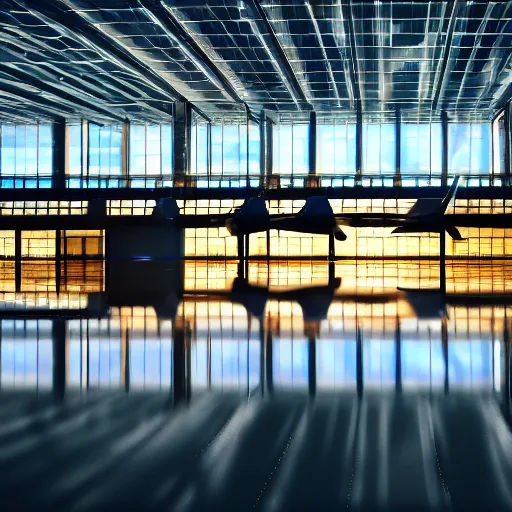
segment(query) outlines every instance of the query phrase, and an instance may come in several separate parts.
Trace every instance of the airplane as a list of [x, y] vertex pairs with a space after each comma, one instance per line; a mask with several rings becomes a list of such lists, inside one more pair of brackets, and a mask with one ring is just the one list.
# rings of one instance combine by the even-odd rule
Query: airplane
[[420, 232], [439, 232], [446, 231], [455, 240], [463, 240], [462, 236], [451, 220], [450, 216], [445, 215], [447, 209], [450, 203], [455, 197], [461, 177], [457, 176], [453, 181], [445, 197], [441, 198], [419, 198], [409, 211], [405, 215], [401, 214], [370, 214], [366, 213], [358, 214], [342, 214], [336, 215], [337, 222], [341, 225], [353, 227], [394, 227], [392, 234], [419, 233]]
[[[453, 240], [459, 241], [464, 240], [457, 227], [505, 227], [511, 224], [510, 214], [470, 215], [445, 214], [447, 209], [456, 194], [461, 179], [457, 175], [444, 198], [419, 198], [406, 214], [388, 213], [345, 213], [335, 214], [326, 196], [310, 196], [301, 210], [295, 214], [270, 214], [263, 196], [247, 198], [241, 206], [226, 214], [202, 215], [182, 215], [175, 200], [171, 198], [160, 199], [153, 213], [158, 214], [172, 221], [179, 228], [226, 227], [231, 235], [239, 238], [239, 258], [244, 259], [248, 246], [248, 238], [252, 233], [267, 232], [272, 229], [304, 233], [329, 235], [329, 260], [334, 261], [334, 240], [344, 241], [347, 237], [342, 227], [385, 227], [394, 228], [391, 234], [400, 234], [430, 232], [436, 233], [447, 232]], [[444, 245], [444, 237], [441, 237], [441, 244]]]

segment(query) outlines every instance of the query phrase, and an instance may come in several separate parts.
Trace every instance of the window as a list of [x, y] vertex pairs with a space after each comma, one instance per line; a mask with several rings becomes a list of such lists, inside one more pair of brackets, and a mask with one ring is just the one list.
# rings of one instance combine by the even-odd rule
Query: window
[[448, 171], [451, 175], [466, 174], [484, 174], [489, 173], [490, 167], [490, 125], [487, 123], [454, 123], [448, 125]]
[[67, 167], [67, 174], [73, 176], [81, 176], [83, 171], [82, 166], [82, 124], [67, 125], [68, 158]]
[[216, 124], [211, 126], [211, 174], [214, 176], [246, 176], [248, 171], [247, 162], [247, 141], [248, 133], [246, 124]]
[[173, 167], [172, 164], [172, 128], [170, 124], [153, 125], [145, 124], [132, 124], [130, 127], [129, 160], [129, 174], [132, 176], [171, 176]]
[[392, 175], [396, 173], [396, 135], [395, 124], [390, 123], [378, 124], [363, 123], [363, 173], [370, 174], [390, 174]]
[[89, 176], [120, 176], [122, 173], [122, 154], [121, 150], [122, 144], [122, 125], [101, 126], [91, 123], [89, 125], [89, 149], [88, 172]]
[[337, 124], [325, 124], [317, 126], [317, 174], [349, 174], [354, 175], [356, 171], [356, 125], [352, 123], [341, 123]]
[[206, 176], [208, 173], [208, 151], [209, 147], [208, 132], [208, 125], [204, 123], [196, 122], [192, 125], [191, 140], [191, 169], [190, 171], [192, 175], [199, 175]]
[[17, 125], [1, 124], [1, 163], [0, 174], [3, 176], [51, 176], [53, 171], [53, 141], [52, 126], [48, 124], [24, 125]]
[[401, 124], [401, 174], [441, 174], [442, 170], [442, 130], [441, 123], [420, 124], [406, 123]]
[[275, 173], [284, 174], [292, 174], [296, 175], [309, 173], [309, 124], [283, 124], [274, 126], [273, 135], [273, 165]]

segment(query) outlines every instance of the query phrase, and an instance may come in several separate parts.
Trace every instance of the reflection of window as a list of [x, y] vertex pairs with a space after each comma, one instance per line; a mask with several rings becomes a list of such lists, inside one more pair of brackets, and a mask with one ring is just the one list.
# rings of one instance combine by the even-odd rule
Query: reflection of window
[[332, 124], [318, 125], [317, 130], [317, 174], [355, 174], [356, 170], [356, 157], [355, 153], [356, 145], [356, 125], [352, 123], [344, 123], [340, 124]]
[[89, 125], [89, 149], [88, 170], [89, 176], [119, 176], [122, 172], [122, 158], [121, 154], [122, 138], [122, 125], [101, 126], [91, 123]]
[[395, 174], [396, 170], [396, 134], [395, 125], [391, 123], [375, 124], [363, 123], [363, 173], [372, 174]]
[[396, 368], [395, 349], [395, 341], [390, 341], [378, 340], [364, 337], [363, 364], [363, 376], [365, 385], [390, 385], [395, 383]]
[[274, 126], [273, 135], [273, 167], [275, 173], [286, 174], [308, 174], [309, 170], [309, 124], [282, 124]]
[[413, 387], [419, 386], [424, 387], [440, 387], [444, 381], [445, 367], [440, 334], [438, 339], [430, 341], [421, 341], [416, 338], [407, 340], [402, 338], [401, 363], [403, 385]]
[[423, 174], [441, 174], [442, 170], [442, 132], [441, 123], [419, 124], [403, 123], [401, 126], [401, 143], [400, 147], [401, 153], [400, 161], [401, 169], [401, 173], [406, 174], [422, 173]]
[[[158, 388], [171, 389], [172, 342], [169, 335], [167, 339], [141, 339], [141, 337], [131, 338], [129, 347], [130, 355], [129, 367], [130, 369], [130, 386], [140, 388]], [[153, 333], [144, 333], [145, 337], [150, 337]]]
[[135, 124], [130, 125], [130, 137], [129, 150], [130, 156], [129, 171], [130, 175], [170, 176], [172, 173], [172, 128], [170, 124], [153, 125], [145, 124], [143, 125]]
[[306, 387], [308, 383], [308, 363], [309, 359], [308, 350], [308, 341], [301, 339], [286, 340], [280, 339], [273, 342], [273, 375], [274, 383], [279, 386], [286, 387], [293, 386]]
[[24, 176], [51, 176], [53, 169], [53, 158], [52, 129], [51, 125], [44, 124], [28, 125], [17, 125], [1, 124], [1, 163], [0, 174], [5, 176], [9, 175]]
[[450, 174], [455, 175], [464, 173], [475, 174], [488, 173], [490, 168], [490, 125], [487, 123], [454, 123], [448, 125], [448, 170]]
[[321, 339], [316, 345], [316, 361], [317, 381], [318, 387], [333, 388], [356, 384], [356, 344], [355, 340], [338, 340], [334, 341]]
[[3, 320], [0, 325], [2, 334], [1, 353], [1, 387], [51, 387], [53, 380], [53, 354], [52, 331], [52, 320]]
[[192, 385], [199, 388], [206, 387], [209, 383], [213, 387], [229, 387], [240, 388], [248, 386], [252, 388], [258, 384], [260, 379], [260, 354], [261, 346], [258, 340], [240, 340], [224, 339], [222, 340], [213, 340], [209, 343], [205, 340], [198, 340], [192, 346]]
[[492, 386], [492, 343], [490, 340], [482, 341], [470, 341], [454, 340], [448, 347], [448, 357], [449, 379], [450, 385], [467, 387], [478, 386]]

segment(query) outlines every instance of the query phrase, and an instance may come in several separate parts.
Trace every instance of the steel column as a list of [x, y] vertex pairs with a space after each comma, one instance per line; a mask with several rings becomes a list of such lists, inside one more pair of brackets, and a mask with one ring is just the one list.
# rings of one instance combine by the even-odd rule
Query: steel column
[[441, 115], [441, 119], [442, 147], [442, 168], [441, 183], [443, 186], [447, 186], [448, 172], [448, 119], [446, 111], [442, 111]]
[[174, 126], [173, 135], [174, 143], [173, 147], [174, 171], [174, 180], [175, 184], [181, 184], [189, 174], [190, 168], [191, 128], [191, 120], [192, 116], [191, 103], [179, 101], [174, 104], [174, 114], [173, 118]]
[[317, 171], [317, 116], [315, 111], [311, 111], [309, 118], [309, 175], [316, 175]]
[[66, 142], [66, 125], [65, 120], [58, 120], [53, 125], [53, 187], [57, 189], [64, 189], [65, 187], [67, 153]]

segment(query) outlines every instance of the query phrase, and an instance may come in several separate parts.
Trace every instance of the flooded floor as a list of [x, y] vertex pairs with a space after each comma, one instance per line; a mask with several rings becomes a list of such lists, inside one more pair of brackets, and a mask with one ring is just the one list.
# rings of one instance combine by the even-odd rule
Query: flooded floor
[[130, 262], [28, 260], [3, 262], [0, 295], [0, 503], [1, 510], [341, 510], [512, 510], [511, 358], [512, 306], [511, 260], [448, 260], [444, 269], [436, 261], [348, 260], [331, 265], [321, 261], [252, 261], [240, 267], [236, 261]]

